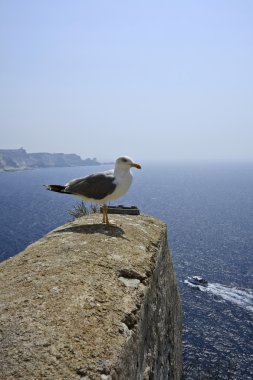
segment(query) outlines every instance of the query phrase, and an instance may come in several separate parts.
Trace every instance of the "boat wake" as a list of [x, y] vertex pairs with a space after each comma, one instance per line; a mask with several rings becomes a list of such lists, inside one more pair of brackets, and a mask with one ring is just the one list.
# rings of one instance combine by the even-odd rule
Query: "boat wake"
[[250, 289], [242, 289], [235, 287], [231, 287], [217, 283], [209, 283], [202, 278], [197, 276], [192, 276], [194, 277], [189, 277], [183, 282], [187, 285], [191, 287], [199, 290], [203, 292], [210, 293], [218, 297], [223, 299], [223, 300], [231, 302], [253, 313], [253, 291]]

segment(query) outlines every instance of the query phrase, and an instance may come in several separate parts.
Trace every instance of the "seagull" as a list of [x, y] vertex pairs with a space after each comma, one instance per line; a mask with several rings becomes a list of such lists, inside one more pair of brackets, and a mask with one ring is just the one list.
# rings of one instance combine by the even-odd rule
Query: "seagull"
[[141, 169], [141, 165], [134, 162], [129, 156], [121, 156], [116, 160], [114, 169], [102, 172], [95, 173], [82, 178], [74, 179], [70, 181], [65, 185], [45, 185], [48, 190], [65, 194], [75, 195], [85, 201], [93, 202], [103, 206], [103, 217], [102, 224], [109, 224], [109, 221], [107, 211], [108, 208], [107, 203], [124, 195], [128, 190], [132, 182], [133, 177], [131, 172], [131, 168]]

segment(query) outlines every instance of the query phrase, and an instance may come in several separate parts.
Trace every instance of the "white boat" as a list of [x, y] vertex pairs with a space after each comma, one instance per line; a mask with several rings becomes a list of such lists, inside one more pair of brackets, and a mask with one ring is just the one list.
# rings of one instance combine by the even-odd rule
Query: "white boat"
[[190, 276], [187, 278], [187, 282], [191, 284], [200, 286], [207, 287], [208, 285], [208, 281], [203, 278], [199, 276]]

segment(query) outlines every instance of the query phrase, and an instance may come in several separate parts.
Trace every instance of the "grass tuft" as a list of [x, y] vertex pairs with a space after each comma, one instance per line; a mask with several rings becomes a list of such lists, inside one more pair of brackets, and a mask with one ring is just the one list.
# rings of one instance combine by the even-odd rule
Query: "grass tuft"
[[72, 216], [74, 220], [81, 217], [95, 213], [98, 213], [99, 211], [99, 206], [95, 204], [90, 204], [90, 206], [88, 208], [83, 201], [79, 202], [72, 208], [73, 209], [68, 210], [68, 214]]

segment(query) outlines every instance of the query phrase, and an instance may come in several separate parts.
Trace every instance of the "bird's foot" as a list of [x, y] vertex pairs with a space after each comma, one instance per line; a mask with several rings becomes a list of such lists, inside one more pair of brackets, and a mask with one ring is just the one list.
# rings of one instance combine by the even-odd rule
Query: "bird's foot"
[[117, 225], [115, 221], [111, 220], [111, 221], [107, 223], [107, 225], [112, 226], [116, 226]]
[[112, 220], [108, 221], [110, 220], [106, 221], [102, 221], [102, 224], [106, 226], [116, 226], [116, 222]]

